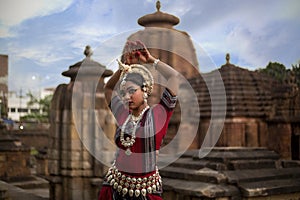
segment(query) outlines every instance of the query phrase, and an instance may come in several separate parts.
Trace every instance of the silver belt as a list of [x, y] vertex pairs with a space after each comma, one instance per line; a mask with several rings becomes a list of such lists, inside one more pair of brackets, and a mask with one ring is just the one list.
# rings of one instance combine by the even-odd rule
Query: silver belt
[[137, 197], [141, 195], [146, 196], [148, 192], [150, 194], [157, 191], [161, 189], [162, 185], [162, 180], [157, 168], [156, 167], [156, 172], [151, 175], [144, 177], [136, 177], [125, 174], [121, 172], [117, 169], [115, 165], [111, 166], [113, 167], [110, 167], [106, 176], [106, 181], [116, 190], [121, 194], [124, 196], [128, 193], [129, 197], [133, 197], [134, 194]]

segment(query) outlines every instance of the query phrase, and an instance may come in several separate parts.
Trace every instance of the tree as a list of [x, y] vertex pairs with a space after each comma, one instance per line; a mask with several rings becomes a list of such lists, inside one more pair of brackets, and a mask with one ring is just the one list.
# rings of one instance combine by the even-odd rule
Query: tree
[[28, 94], [26, 94], [30, 99], [28, 103], [27, 104], [28, 107], [31, 108], [36, 105], [38, 106], [38, 108], [36, 112], [32, 112], [26, 115], [22, 116], [22, 121], [29, 121], [44, 122], [48, 122], [49, 120], [50, 106], [53, 95], [48, 95], [43, 98], [38, 98], [34, 96], [30, 91]]
[[266, 74], [278, 80], [283, 83], [287, 76], [287, 71], [286, 67], [282, 64], [275, 62], [274, 63], [270, 62], [269, 63], [266, 67], [267, 68], [259, 69], [258, 70], [258, 71]]
[[297, 85], [298, 85], [299, 88], [300, 86], [300, 61], [299, 59], [298, 64], [292, 65], [292, 70], [295, 76]]
[[292, 68], [290, 69], [286, 69], [286, 67], [282, 64], [275, 62], [274, 63], [270, 62], [269, 63], [266, 67], [267, 68], [258, 69], [257, 71], [264, 73], [278, 80], [282, 83], [283, 83], [291, 77], [288, 77], [292, 74], [294, 76], [297, 86], [300, 87], [300, 61], [298, 61], [298, 64], [292, 65]]

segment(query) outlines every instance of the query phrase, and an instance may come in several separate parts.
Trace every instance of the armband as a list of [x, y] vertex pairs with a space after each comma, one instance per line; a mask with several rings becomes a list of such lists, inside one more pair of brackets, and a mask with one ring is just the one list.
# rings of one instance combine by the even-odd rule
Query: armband
[[159, 61], [161, 60], [157, 59], [155, 61], [154, 59], [153, 66], [156, 70], [156, 68], [157, 66]]

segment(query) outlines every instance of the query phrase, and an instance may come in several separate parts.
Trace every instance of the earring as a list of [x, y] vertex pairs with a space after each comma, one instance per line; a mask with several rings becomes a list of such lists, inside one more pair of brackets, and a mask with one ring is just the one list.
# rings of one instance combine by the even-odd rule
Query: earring
[[148, 94], [145, 92], [143, 94], [144, 102], [147, 103]]

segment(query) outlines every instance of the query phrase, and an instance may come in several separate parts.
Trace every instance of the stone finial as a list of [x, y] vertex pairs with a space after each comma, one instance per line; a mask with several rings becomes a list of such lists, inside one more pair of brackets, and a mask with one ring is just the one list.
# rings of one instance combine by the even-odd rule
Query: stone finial
[[160, 1], [158, 0], [156, 3], [157, 12], [159, 12], [160, 11], [161, 5]]
[[226, 64], [230, 64], [230, 55], [231, 54], [227, 53], [225, 59], [226, 57]]
[[87, 45], [84, 51], [84, 54], [85, 56], [90, 58], [92, 56], [93, 52], [90, 46], [88, 45]]

